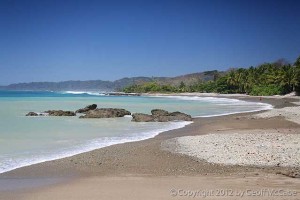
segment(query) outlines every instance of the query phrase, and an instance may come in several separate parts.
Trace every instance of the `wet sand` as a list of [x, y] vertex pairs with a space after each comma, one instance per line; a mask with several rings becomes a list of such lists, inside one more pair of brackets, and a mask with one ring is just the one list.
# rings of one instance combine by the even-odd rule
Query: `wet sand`
[[[300, 134], [300, 125], [286, 120], [281, 116], [269, 118], [258, 118], [252, 117], [252, 113], [216, 117], [195, 119], [194, 123], [183, 128], [162, 133], [154, 138], [142, 141], [115, 145], [66, 158], [42, 163], [14, 170], [0, 175], [3, 184], [3, 180], [30, 180], [56, 178], [64, 179], [53, 183], [35, 185], [27, 184], [27, 187], [4, 191], [0, 193], [1, 199], [87, 199], [159, 199], [190, 198], [186, 196], [179, 196], [173, 197], [170, 193], [170, 189], [191, 189], [195, 188], [204, 189], [208, 187], [214, 189], [227, 187], [228, 189], [237, 190], [251, 188], [255, 190], [266, 188], [293, 190], [299, 192], [299, 179], [287, 177], [278, 173], [300, 169], [281, 167], [230, 166], [210, 163], [187, 156], [166, 151], [161, 148], [162, 142], [175, 137], [199, 135], [215, 132], [221, 134], [232, 130], [236, 132], [244, 130], [258, 129], [265, 130], [274, 129], [280, 133], [291, 133]], [[263, 98], [262, 102], [271, 104], [278, 108], [296, 105], [291, 102], [300, 100], [292, 98]], [[251, 101], [260, 101], [259, 98], [247, 97], [233, 97]], [[215, 196], [210, 199], [232, 198], [224, 196]], [[258, 198], [252, 197], [250, 199], [271, 199], [266, 197], [258, 196]], [[295, 197], [286, 199], [300, 198], [300, 193]], [[246, 199], [251, 197], [242, 197]]]

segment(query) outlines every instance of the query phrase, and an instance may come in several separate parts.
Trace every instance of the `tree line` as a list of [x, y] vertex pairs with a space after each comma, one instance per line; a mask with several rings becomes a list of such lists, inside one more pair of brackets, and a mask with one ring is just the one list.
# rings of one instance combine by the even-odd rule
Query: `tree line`
[[135, 84], [124, 88], [123, 92], [145, 93], [154, 92], [170, 93], [189, 92], [205, 92], [212, 93], [210, 92], [227, 94], [234, 93], [246, 94], [258, 96], [277, 95], [284, 95], [295, 91], [300, 95], [300, 58], [299, 56], [293, 65], [288, 63], [282, 59], [272, 63], [265, 63], [256, 67], [244, 68], [235, 68], [230, 70], [224, 74], [217, 71], [217, 70], [209, 72], [213, 75], [213, 79], [209, 81], [204, 81], [200, 80], [192, 84], [186, 85], [183, 81], [178, 85], [162, 84], [155, 81], [141, 84]]

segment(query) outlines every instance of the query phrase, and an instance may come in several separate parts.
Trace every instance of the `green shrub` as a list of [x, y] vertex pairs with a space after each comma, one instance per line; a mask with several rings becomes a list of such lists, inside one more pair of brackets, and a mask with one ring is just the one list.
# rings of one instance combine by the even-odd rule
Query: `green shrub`
[[284, 91], [282, 87], [277, 85], [255, 85], [254, 87], [253, 85], [252, 91], [251, 89], [250, 95], [259, 96], [266, 96], [275, 95], [279, 95], [283, 94], [283, 90]]

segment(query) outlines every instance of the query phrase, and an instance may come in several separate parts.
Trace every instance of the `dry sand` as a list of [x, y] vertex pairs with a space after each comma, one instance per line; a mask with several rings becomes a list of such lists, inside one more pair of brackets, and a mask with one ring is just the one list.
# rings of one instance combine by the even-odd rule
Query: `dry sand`
[[[182, 196], [171, 197], [170, 192], [172, 188], [185, 190], [222, 189], [229, 189], [234, 191], [268, 189], [279, 189], [299, 192], [299, 180], [278, 174], [278, 172], [288, 172], [300, 169], [296, 168], [278, 166], [274, 167], [263, 167], [214, 164], [185, 155], [171, 153], [161, 148], [161, 144], [169, 139], [184, 136], [202, 135], [214, 132], [221, 134], [230, 131], [237, 133], [254, 129], [265, 130], [273, 129], [280, 133], [285, 134], [291, 131], [300, 134], [300, 125], [286, 120], [283, 116], [268, 118], [256, 118], [248, 113], [227, 116], [195, 119], [194, 123], [184, 128], [162, 133], [154, 138], [142, 141], [116, 145], [100, 149], [70, 157], [17, 169], [0, 175], [0, 180], [29, 180], [53, 178], [57, 177], [66, 179], [58, 183], [37, 187], [31, 187], [10, 191], [1, 191], [0, 199], [186, 199], [192, 197]], [[295, 99], [283, 98], [266, 98], [262, 100], [258, 98], [238, 97], [244, 100], [257, 101], [271, 104], [278, 108], [294, 105]], [[281, 197], [268, 196], [244, 197], [242, 199], [300, 199], [299, 193], [295, 196]], [[205, 199], [241, 199], [240, 197], [236, 198], [224, 196], [214, 197]]]

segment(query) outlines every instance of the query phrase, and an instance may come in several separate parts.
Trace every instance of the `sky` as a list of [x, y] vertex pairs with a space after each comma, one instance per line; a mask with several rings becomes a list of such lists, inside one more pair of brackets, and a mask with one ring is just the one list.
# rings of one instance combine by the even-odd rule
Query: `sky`
[[281, 1], [271, 0], [176, 0], [141, 0], [137, 1], [125, 0], [120, 1], [110, 0], [0, 0], [0, 85], [23, 82], [78, 80], [114, 80], [125, 77], [142, 76], [173, 76], [216, 69], [223, 70], [233, 67], [243, 67], [256, 66], [265, 62], [271, 62], [283, 57], [293, 63], [300, 54], [300, 1], [285, 0]]

